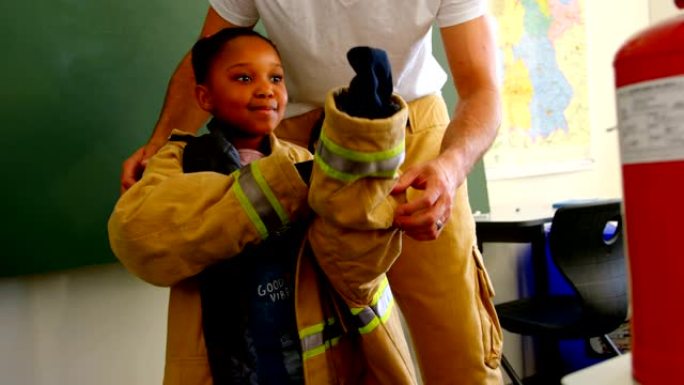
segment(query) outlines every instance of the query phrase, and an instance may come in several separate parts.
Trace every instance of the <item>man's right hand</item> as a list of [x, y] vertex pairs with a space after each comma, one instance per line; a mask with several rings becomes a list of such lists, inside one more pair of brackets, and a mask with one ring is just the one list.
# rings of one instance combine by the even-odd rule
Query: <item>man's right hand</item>
[[[152, 136], [154, 142], [150, 142], [136, 151], [123, 163], [120, 181], [122, 194], [137, 182], [141, 177], [149, 158], [155, 154], [165, 143], [173, 127], [189, 132], [196, 132], [208, 118], [209, 114], [200, 108], [198, 104], [194, 102], [195, 82], [189, 51], [184, 57], [171, 78], [161, 114]], [[226, 27], [237, 27], [222, 18], [213, 8], [209, 7], [200, 36], [202, 37], [211, 35]]]
[[147, 164], [148, 159], [156, 153], [160, 149], [162, 145], [152, 144], [154, 143], [148, 143], [137, 150], [127, 159], [124, 162], [122, 166], [122, 171], [120, 181], [121, 182], [120, 193], [122, 194], [135, 184], [141, 177], [144, 170]]

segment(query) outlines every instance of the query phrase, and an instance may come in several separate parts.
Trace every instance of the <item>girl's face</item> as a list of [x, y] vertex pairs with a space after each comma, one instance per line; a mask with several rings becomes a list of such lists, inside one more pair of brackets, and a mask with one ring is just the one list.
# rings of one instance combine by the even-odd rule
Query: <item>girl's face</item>
[[282, 120], [288, 98], [284, 80], [284, 74], [279, 55], [269, 43], [258, 37], [250, 36], [241, 36], [226, 43], [212, 64], [205, 84], [197, 86], [197, 97], [201, 107], [222, 121], [231, 125], [240, 130], [231, 138], [238, 149], [243, 142], [248, 147], [255, 147], [247, 143], [255, 142], [257, 147], [265, 135], [271, 133]]

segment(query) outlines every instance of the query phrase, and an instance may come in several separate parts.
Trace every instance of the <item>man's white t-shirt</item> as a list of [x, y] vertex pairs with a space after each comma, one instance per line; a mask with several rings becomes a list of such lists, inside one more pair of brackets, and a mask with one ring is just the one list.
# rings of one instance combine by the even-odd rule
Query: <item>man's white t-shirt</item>
[[276, 44], [281, 55], [286, 75], [286, 82], [290, 99], [287, 116], [294, 116], [323, 105], [326, 93], [332, 88], [348, 84], [355, 74], [346, 59], [347, 50], [355, 46], [369, 46], [383, 49], [388, 53], [393, 75], [394, 91], [408, 101], [430, 94], [439, 93], [447, 78], [446, 74], [432, 54], [432, 38], [431, 29], [434, 22], [440, 27], [452, 26], [475, 18], [485, 13], [487, 0], [209, 0], [212, 7], [219, 15], [232, 24], [239, 26], [253, 26], [259, 19], [263, 23], [269, 38]]

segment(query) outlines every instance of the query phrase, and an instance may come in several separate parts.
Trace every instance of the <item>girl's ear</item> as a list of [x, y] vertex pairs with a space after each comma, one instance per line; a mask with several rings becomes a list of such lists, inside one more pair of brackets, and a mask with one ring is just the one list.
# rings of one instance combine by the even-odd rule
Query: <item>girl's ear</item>
[[212, 100], [211, 95], [207, 87], [207, 86], [200, 84], [196, 84], [195, 90], [196, 98], [200, 107], [207, 112], [211, 112], [213, 108], [213, 104]]

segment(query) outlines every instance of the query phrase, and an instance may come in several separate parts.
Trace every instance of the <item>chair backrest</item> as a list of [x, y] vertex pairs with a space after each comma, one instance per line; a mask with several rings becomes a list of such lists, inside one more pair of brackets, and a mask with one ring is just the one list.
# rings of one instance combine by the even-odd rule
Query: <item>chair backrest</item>
[[624, 252], [622, 219], [620, 201], [613, 200], [559, 207], [554, 216], [550, 232], [550, 252], [556, 265], [582, 299], [586, 307], [596, 318], [596, 328], [605, 330], [604, 334], [616, 328], [626, 319], [628, 306], [627, 281]]

